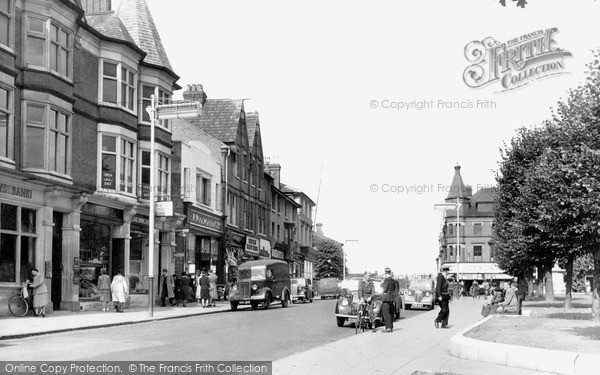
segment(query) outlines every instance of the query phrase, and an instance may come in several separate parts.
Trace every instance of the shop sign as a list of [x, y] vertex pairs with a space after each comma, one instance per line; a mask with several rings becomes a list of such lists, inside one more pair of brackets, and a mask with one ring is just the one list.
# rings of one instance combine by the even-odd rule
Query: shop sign
[[82, 213], [114, 219], [123, 220], [123, 211], [108, 207], [92, 203], [86, 203], [81, 209], [81, 213]]
[[32, 199], [33, 195], [32, 189], [25, 188], [8, 184], [0, 183], [0, 193], [4, 194], [23, 198]]
[[149, 218], [146, 216], [138, 215], [132, 216], [131, 223], [138, 224], [144, 226], [149, 226]]
[[235, 232], [231, 231], [230, 230], [227, 236], [228, 238], [228, 242], [233, 245], [236, 246], [242, 247], [244, 242], [244, 236]]
[[189, 223], [205, 228], [216, 231], [221, 232], [223, 227], [222, 226], [222, 220], [219, 218], [215, 218], [208, 215], [200, 211], [190, 208], [188, 210], [188, 216], [187, 218]]
[[505, 273], [494, 263], [451, 263], [443, 265], [450, 267], [450, 273], [457, 273], [458, 270], [461, 273], [472, 273], [500, 274]]
[[248, 236], [246, 238], [246, 244], [245, 248], [246, 254], [254, 256], [258, 256], [259, 254], [259, 240], [260, 239]]
[[156, 216], [173, 216], [173, 202], [171, 201], [166, 201], [162, 202], [156, 202], [155, 205], [155, 212]]
[[102, 185], [101, 187], [105, 189], [110, 189], [114, 190], [116, 187], [115, 176], [115, 172], [110, 170], [104, 170], [106, 171], [102, 171]]
[[274, 249], [272, 252], [272, 257], [275, 258], [280, 259], [284, 259], [285, 257], [284, 252], [279, 250]]
[[271, 254], [271, 243], [269, 240], [261, 239], [260, 238], [259, 243], [260, 251], [259, 249], [260, 256], [267, 257], [269, 257]]

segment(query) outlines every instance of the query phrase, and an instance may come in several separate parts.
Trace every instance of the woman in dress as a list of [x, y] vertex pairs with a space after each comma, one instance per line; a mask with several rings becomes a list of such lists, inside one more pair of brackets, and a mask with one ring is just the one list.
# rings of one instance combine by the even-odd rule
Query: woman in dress
[[34, 277], [33, 281], [30, 285], [34, 290], [33, 304], [34, 308], [34, 313], [39, 316], [45, 317], [45, 308], [48, 302], [47, 297], [47, 288], [45, 284], [45, 280], [44, 275], [39, 272], [37, 268], [34, 268], [31, 272]]
[[207, 308], [210, 301], [210, 283], [209, 279], [206, 274], [207, 273], [203, 271], [201, 276], [199, 280], [200, 292], [200, 296], [203, 308]]
[[122, 271], [119, 270], [113, 280], [111, 284], [112, 299], [115, 306], [117, 312], [123, 312], [124, 303], [128, 297], [129, 293], [129, 289], [125, 278], [122, 274]]
[[191, 296], [191, 293], [190, 280], [186, 273], [182, 271], [180, 279], [180, 295], [179, 295], [182, 300], [183, 307], [187, 307], [187, 300], [189, 300]]
[[106, 268], [101, 268], [101, 274], [98, 279], [98, 290], [100, 294], [100, 300], [102, 304], [102, 311], [109, 311], [109, 303], [111, 300], [111, 289], [110, 278], [107, 274]]

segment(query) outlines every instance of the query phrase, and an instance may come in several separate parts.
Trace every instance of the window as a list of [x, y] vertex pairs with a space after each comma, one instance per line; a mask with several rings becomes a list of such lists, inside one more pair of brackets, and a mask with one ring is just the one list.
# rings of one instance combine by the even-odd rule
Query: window
[[477, 236], [481, 236], [482, 234], [482, 223], [474, 223], [473, 226], [473, 235]]
[[46, 68], [63, 76], [71, 78], [72, 72], [72, 33], [68, 30], [56, 24], [50, 20], [28, 17], [27, 21], [27, 36], [26, 59], [28, 64], [39, 67]]
[[150, 151], [141, 151], [141, 188], [139, 193], [142, 199], [150, 199]]
[[104, 189], [116, 190], [118, 185], [118, 191], [133, 194], [134, 192], [135, 154], [135, 146], [134, 142], [117, 135], [113, 135], [103, 134], [101, 140], [101, 148], [102, 152], [101, 159], [101, 187]]
[[237, 225], [237, 203], [236, 196], [231, 193], [228, 193], [227, 202], [227, 204], [229, 208], [229, 214], [227, 218], [228, 222], [229, 223], [233, 225]]
[[13, 106], [12, 101], [13, 95], [13, 91], [3, 87], [0, 87], [0, 157], [3, 157], [13, 159]]
[[250, 170], [250, 183], [253, 187], [254, 186], [256, 185], [255, 166], [255, 162], [253, 157], [250, 166], [249, 165]]
[[30, 168], [41, 169], [66, 175], [70, 174], [71, 120], [71, 115], [47, 105], [26, 103], [26, 119], [24, 139], [24, 164], [25, 168]]
[[12, 39], [13, 7], [13, 0], [0, 0], [0, 45], [11, 47], [12, 43], [11, 39]]
[[170, 201], [169, 186], [170, 188], [170, 159], [164, 155], [159, 154], [158, 161], [158, 186], [159, 196], [158, 201]]
[[[166, 104], [170, 103], [171, 99], [170, 94], [158, 87], [154, 86], [150, 86], [144, 85], [142, 89], [142, 121], [150, 123], [151, 119], [149, 114], [146, 110], [147, 107], [151, 106], [151, 96], [155, 95], [156, 104]], [[157, 125], [166, 129], [170, 129], [170, 120], [158, 120], [156, 123]]]
[[239, 167], [238, 165], [237, 154], [233, 153], [231, 155], [232, 164], [232, 168], [234, 176], [235, 177], [239, 178]]
[[248, 158], [246, 154], [245, 153], [242, 157], [241, 163], [242, 173], [242, 180], [245, 182], [249, 181], [248, 180], [248, 171], [247, 162]]
[[482, 246], [480, 245], [474, 245], [473, 248], [473, 256], [476, 257], [481, 257], [482, 255]]
[[211, 180], [205, 177], [201, 174], [196, 174], [196, 201], [203, 204], [207, 205], [211, 205]]
[[107, 61], [103, 61], [101, 67], [102, 65], [102, 102], [117, 104], [129, 110], [134, 111], [134, 104], [136, 100], [135, 96], [136, 78], [136, 74], [131, 70], [122, 64]]
[[36, 211], [19, 206], [1, 203], [0, 206], [0, 282], [7, 282], [11, 283], [22, 282], [30, 275], [31, 270], [35, 265], [35, 242], [37, 238], [36, 229]]

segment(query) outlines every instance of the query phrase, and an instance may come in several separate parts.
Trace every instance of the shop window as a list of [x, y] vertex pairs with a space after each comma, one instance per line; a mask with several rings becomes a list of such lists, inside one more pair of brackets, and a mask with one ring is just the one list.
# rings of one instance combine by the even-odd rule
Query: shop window
[[102, 61], [101, 88], [102, 92], [101, 96], [104, 103], [111, 103], [131, 111], [135, 111], [136, 91], [136, 73], [121, 63], [106, 61]]
[[101, 159], [101, 186], [103, 189], [116, 190], [118, 185], [118, 191], [132, 194], [134, 193], [135, 153], [135, 143], [132, 141], [117, 135], [111, 135], [103, 134], [101, 138], [101, 148], [102, 152]]
[[0, 0], [0, 44], [10, 48], [12, 45], [13, 19], [14, 10], [13, 5], [13, 0]]
[[[164, 90], [160, 88], [155, 86], [143, 85], [142, 90], [142, 121], [149, 123], [151, 122], [150, 114], [145, 109], [151, 106], [151, 96], [155, 94], [156, 105], [167, 104], [171, 103], [171, 97], [169, 93]], [[168, 130], [170, 129], [170, 120], [166, 119], [161, 120], [157, 120], [156, 125]]]
[[0, 206], [0, 282], [6, 282], [10, 283], [23, 282], [30, 276], [31, 271], [35, 265], [35, 243], [37, 239], [36, 230], [36, 211], [18, 206], [2, 203]]
[[99, 293], [97, 289], [97, 285], [98, 277], [102, 268], [108, 269], [111, 234], [110, 225], [85, 220], [81, 220], [80, 245], [80, 282], [79, 295], [80, 299], [84, 299], [99, 300]]
[[70, 150], [71, 146], [71, 116], [67, 113], [47, 105], [27, 103], [26, 108], [26, 119], [24, 139], [24, 164], [25, 168], [40, 169], [57, 173], [61, 175], [69, 175], [71, 162]]
[[13, 90], [4, 87], [0, 87], [0, 158], [5, 157], [3, 158], [14, 159], [14, 150], [13, 146], [14, 142], [13, 138], [14, 134], [13, 125], [13, 106], [12, 102], [13, 94]]
[[67, 29], [55, 23], [48, 19], [43, 19], [32, 17], [27, 17], [27, 37], [26, 60], [29, 65], [48, 69], [60, 75], [71, 78], [72, 64], [72, 42], [73, 34]]

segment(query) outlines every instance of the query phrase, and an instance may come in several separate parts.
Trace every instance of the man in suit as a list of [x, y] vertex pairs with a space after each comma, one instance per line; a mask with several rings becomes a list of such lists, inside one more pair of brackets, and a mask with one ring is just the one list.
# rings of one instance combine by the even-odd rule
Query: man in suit
[[393, 332], [393, 319], [395, 311], [395, 307], [394, 305], [395, 299], [399, 291], [399, 282], [392, 277], [392, 272], [390, 268], [385, 268], [385, 278], [381, 286], [383, 294], [382, 295], [382, 302], [383, 304], [382, 309], [384, 322], [386, 328], [381, 332], [385, 333], [389, 333]]
[[449, 266], [445, 266], [441, 268], [441, 272], [438, 274], [436, 284], [436, 301], [440, 306], [441, 309], [439, 313], [437, 318], [433, 321], [436, 328], [440, 328], [440, 322], [441, 324], [441, 328], [448, 328], [448, 320], [450, 311], [449, 308], [450, 295], [448, 278]]

